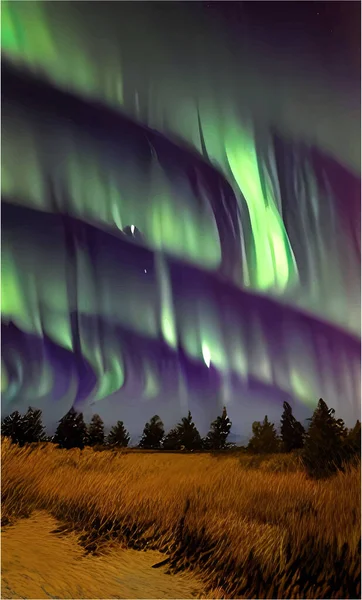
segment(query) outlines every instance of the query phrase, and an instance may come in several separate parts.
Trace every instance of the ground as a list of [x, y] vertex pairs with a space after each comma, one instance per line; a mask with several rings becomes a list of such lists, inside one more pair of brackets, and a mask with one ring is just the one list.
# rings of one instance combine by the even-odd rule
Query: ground
[[142, 552], [118, 547], [101, 556], [85, 556], [84, 551], [77, 542], [77, 538], [74, 533], [63, 535], [53, 533], [59, 526], [56, 520], [46, 513], [38, 511], [32, 514], [30, 518], [17, 521], [15, 525], [4, 528], [2, 535], [2, 598], [24, 598], [28, 599], [63, 598], [79, 599], [84, 598], [125, 598], [129, 599], [146, 598], [193, 598], [200, 595], [201, 585], [196, 578], [188, 574], [170, 575], [166, 573], [168, 565], [155, 569], [151, 566], [165, 559], [165, 555], [155, 551]]
[[[361, 494], [360, 465], [352, 465], [327, 480], [312, 480], [305, 473], [298, 454], [250, 456], [242, 452], [211, 454], [128, 451], [60, 450], [53, 444], [40, 444], [22, 448], [4, 439], [1, 448], [1, 520], [4, 527], [2, 547], [3, 598], [192, 598], [193, 594], [210, 598], [294, 598], [298, 600], [321, 598], [360, 598], [360, 550], [361, 528], [360, 518]], [[170, 563], [157, 569], [151, 567], [167, 558]], [[73, 534], [58, 533], [65, 528]]]

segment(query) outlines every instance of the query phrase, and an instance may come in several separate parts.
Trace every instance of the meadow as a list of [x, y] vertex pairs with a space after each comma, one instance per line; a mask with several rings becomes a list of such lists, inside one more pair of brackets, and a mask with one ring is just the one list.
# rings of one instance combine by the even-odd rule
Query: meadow
[[121, 545], [138, 550], [151, 549], [163, 552], [171, 573], [189, 569], [202, 578], [209, 598], [360, 598], [360, 592], [360, 496], [361, 490], [360, 469], [354, 467], [327, 480], [315, 481], [308, 479], [294, 455], [251, 457], [237, 452], [229, 454], [147, 452], [130, 450], [97, 452], [92, 449], [59, 450], [52, 444], [39, 444], [21, 448], [4, 439], [2, 443], [2, 525], [10, 525], [38, 510], [44, 510], [57, 519], [63, 532], [77, 532], [84, 552], [102, 554], [111, 552]]

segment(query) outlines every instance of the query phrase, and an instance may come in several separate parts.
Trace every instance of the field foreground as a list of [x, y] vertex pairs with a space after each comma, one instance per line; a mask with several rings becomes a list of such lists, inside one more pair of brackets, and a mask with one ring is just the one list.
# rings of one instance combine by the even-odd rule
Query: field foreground
[[[136, 568], [141, 573], [150, 573], [149, 593], [159, 576], [165, 577], [176, 586], [176, 579], [165, 574], [166, 568], [175, 573], [189, 569], [202, 580], [210, 598], [360, 598], [360, 470], [355, 468], [326, 481], [310, 481], [293, 463], [293, 457], [273, 456], [253, 470], [243, 457], [228, 455], [216, 457], [206, 454], [170, 454], [162, 453], [73, 451], [59, 450], [50, 444], [21, 449], [5, 440], [2, 445], [2, 523], [8, 525], [3, 534], [3, 597], [15, 597], [6, 594], [6, 564], [13, 561], [16, 527], [35, 527], [35, 520], [17, 521], [19, 517], [29, 516], [33, 511], [45, 511], [63, 524], [62, 531], [76, 535], [72, 543], [74, 552], [92, 554], [82, 559], [91, 561], [114, 560], [122, 545], [135, 550], [145, 549], [161, 551], [169, 561], [166, 567], [150, 570], [150, 564], [141, 561]], [[187, 584], [179, 597], [175, 587], [156, 597], [175, 598], [201, 592], [200, 585], [185, 572]], [[31, 519], [38, 519], [39, 555], [45, 539], [44, 521], [49, 517], [35, 513]], [[58, 571], [50, 569], [46, 589], [54, 589], [51, 572], [56, 578]], [[109, 598], [111, 589], [103, 589], [103, 596], [98, 593], [92, 597]], [[78, 590], [76, 598], [91, 597], [87, 591]], [[63, 544], [71, 539], [68, 535], [56, 541]], [[138, 554], [145, 560], [149, 553], [143, 552]], [[120, 587], [113, 597], [121, 597]], [[30, 597], [28, 592], [23, 588], [24, 597]], [[126, 598], [136, 597], [127, 591]], [[148, 593], [137, 597], [153, 597]]]
[[84, 556], [84, 552], [77, 542], [77, 536], [73, 533], [62, 536], [53, 532], [60, 526], [53, 517], [39, 511], [34, 513], [30, 518], [21, 520], [13, 527], [7, 527], [2, 536], [2, 598], [110, 598], [155, 598], [159, 599], [176, 598], [193, 598], [200, 594], [201, 584], [185, 574], [166, 575], [166, 566], [153, 570], [151, 566], [164, 560], [164, 555], [156, 551], [139, 552], [135, 550], [117, 548], [105, 556]]

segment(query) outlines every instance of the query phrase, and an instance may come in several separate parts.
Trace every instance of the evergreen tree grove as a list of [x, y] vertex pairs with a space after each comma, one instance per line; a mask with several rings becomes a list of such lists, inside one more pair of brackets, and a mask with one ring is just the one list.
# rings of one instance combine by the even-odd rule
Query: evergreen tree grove
[[226, 441], [229, 434], [232, 424], [228, 417], [226, 407], [224, 407], [223, 411], [221, 416], [218, 416], [216, 420], [211, 423], [211, 429], [206, 437], [204, 441], [204, 445], [205, 449], [216, 450], [224, 449], [227, 446]]
[[42, 422], [42, 412], [40, 409], [36, 409], [29, 407], [25, 415], [20, 415], [19, 411], [14, 411], [11, 415], [7, 416], [2, 422], [2, 426], [1, 431], [4, 436], [10, 437], [13, 443], [16, 443], [22, 446], [27, 443], [33, 443], [45, 441], [46, 437], [45, 433], [45, 429]]
[[24, 445], [24, 437], [23, 416], [17, 411], [15, 411], [9, 415], [2, 420], [1, 429], [1, 433], [2, 435], [10, 438], [12, 442], [20, 445]]
[[161, 444], [164, 437], [164, 426], [159, 416], [155, 415], [146, 424], [144, 428], [143, 433], [139, 445], [140, 448], [149, 449], [157, 449], [161, 447]]
[[290, 452], [293, 450], [302, 448], [304, 444], [305, 431], [303, 426], [300, 422], [296, 420], [292, 413], [292, 409], [288, 402], [283, 402], [283, 411], [281, 419], [281, 436], [283, 444], [284, 449], [286, 452]]
[[45, 441], [46, 438], [45, 429], [42, 422], [42, 412], [40, 409], [36, 409], [29, 407], [23, 418], [24, 438], [25, 443], [34, 443], [38, 442]]
[[54, 443], [58, 444], [60, 448], [67, 448], [65, 449], [78, 448], [83, 449], [87, 441], [87, 430], [82, 413], [77, 413], [73, 407], [72, 407], [64, 417], [60, 420], [53, 439]]
[[183, 447], [187, 450], [194, 450], [201, 449], [202, 445], [201, 437], [193, 421], [190, 410], [187, 417], [182, 418], [181, 422], [166, 435], [163, 442], [163, 449], [168, 450], [179, 450]]
[[127, 447], [130, 441], [130, 437], [124, 425], [123, 421], [118, 421], [116, 425], [112, 427], [112, 428], [107, 438], [107, 445], [115, 447]]

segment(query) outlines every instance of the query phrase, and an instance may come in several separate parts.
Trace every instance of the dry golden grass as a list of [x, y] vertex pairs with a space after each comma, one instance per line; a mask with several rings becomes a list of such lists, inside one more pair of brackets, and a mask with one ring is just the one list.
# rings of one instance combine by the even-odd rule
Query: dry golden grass
[[32, 509], [44, 509], [79, 534], [85, 550], [102, 552], [108, 545], [120, 540], [133, 548], [152, 548], [169, 554], [171, 571], [192, 568], [202, 576], [211, 594], [207, 597], [251, 598], [360, 598], [360, 470], [355, 468], [326, 481], [310, 481], [296, 465], [287, 472], [276, 472], [275, 462], [285, 460], [293, 463], [293, 458], [271, 457], [255, 471], [244, 457], [231, 456], [213, 457], [207, 454], [167, 454], [161, 453], [72, 451], [58, 450], [52, 444], [21, 449], [5, 441], [2, 445], [2, 519], [6, 522], [31, 513]]
[[63, 535], [55, 533], [60, 524], [50, 515], [45, 512], [34, 511], [30, 518], [20, 520], [13, 526], [5, 528], [2, 534], [2, 549], [1, 598], [17, 599], [22, 598], [33, 599], [66, 598], [75, 599], [104, 598], [102, 599], [121, 598], [133, 599], [144, 598], [169, 599], [174, 598], [194, 598], [200, 595], [202, 588], [201, 582], [185, 573], [170, 576], [165, 573], [167, 566], [155, 570], [151, 567], [164, 559], [164, 555], [156, 551], [139, 552], [135, 550], [119, 547], [104, 555], [96, 556], [89, 554], [84, 557], [84, 551], [78, 543], [78, 536], [74, 533]]

